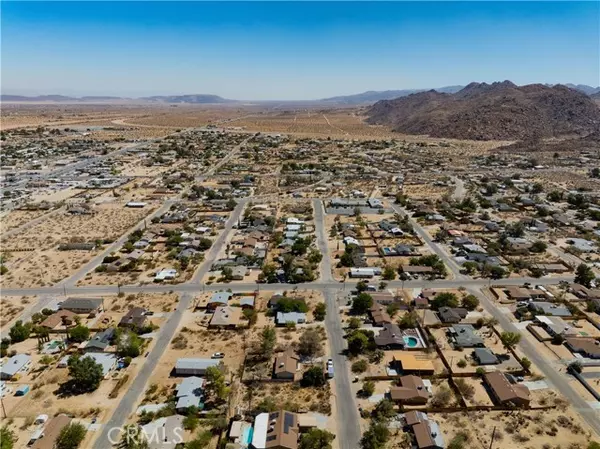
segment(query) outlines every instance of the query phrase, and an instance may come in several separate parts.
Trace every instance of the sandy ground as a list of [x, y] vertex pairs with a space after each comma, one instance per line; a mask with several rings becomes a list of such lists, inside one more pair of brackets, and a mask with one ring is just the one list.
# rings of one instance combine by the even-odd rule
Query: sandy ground
[[37, 218], [50, 212], [49, 210], [36, 210], [32, 211], [18, 210], [13, 210], [4, 215], [0, 219], [0, 229], [4, 232], [8, 231], [12, 229], [17, 228]]
[[12, 321], [26, 308], [37, 302], [37, 297], [29, 296], [14, 296], [0, 295], [0, 313], [1, 317], [0, 321], [0, 325], [3, 329], [4, 326]]
[[[5, 265], [10, 271], [2, 277], [2, 286], [23, 287], [56, 283], [69, 275], [95, 255], [97, 251], [58, 251], [57, 246], [61, 243], [66, 243], [75, 241], [92, 242], [101, 239], [115, 240], [153, 210], [149, 207], [142, 209], [128, 209], [119, 204], [102, 204], [94, 208], [95, 213], [91, 215], [74, 216], [65, 212], [54, 215], [34, 226], [26, 229], [1, 244], [8, 253]], [[32, 251], [15, 251], [19, 249], [32, 249]]]

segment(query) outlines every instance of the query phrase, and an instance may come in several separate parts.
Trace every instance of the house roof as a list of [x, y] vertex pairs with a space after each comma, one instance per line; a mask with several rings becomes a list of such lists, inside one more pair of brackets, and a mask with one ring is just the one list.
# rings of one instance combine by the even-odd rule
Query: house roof
[[51, 419], [44, 428], [42, 433], [43, 437], [38, 439], [31, 447], [31, 449], [53, 449], [56, 441], [62, 429], [71, 423], [72, 419], [66, 415], [62, 414]]
[[175, 370], [190, 369], [194, 369], [205, 370], [210, 367], [215, 367], [219, 365], [220, 361], [215, 359], [199, 358], [180, 358], [176, 361]]
[[[184, 417], [181, 415], [173, 415], [168, 417], [160, 418], [143, 426], [142, 425], [143, 433], [150, 436], [148, 443], [148, 449], [174, 449], [181, 439], [180, 431], [183, 427], [183, 421]], [[150, 437], [157, 434], [161, 438], [152, 438]]]
[[128, 311], [121, 319], [118, 326], [122, 326], [133, 325], [139, 327], [143, 325], [146, 320], [146, 315], [147, 309], [140, 307], [134, 307]]
[[55, 328], [63, 322], [63, 317], [67, 319], [73, 319], [76, 315], [75, 313], [69, 310], [60, 310], [49, 316], [43, 321], [40, 324], [40, 326], [45, 327], [51, 329]]
[[299, 428], [298, 427], [297, 414], [283, 410], [278, 412], [269, 413], [269, 425], [267, 432], [265, 448], [292, 449], [296, 449], [298, 445]]
[[282, 373], [295, 373], [297, 369], [299, 359], [292, 350], [288, 350], [275, 358], [274, 371], [275, 375]]
[[519, 401], [530, 401], [529, 390], [526, 386], [511, 384], [508, 380], [504, 373], [496, 371], [484, 374], [484, 381], [494, 393], [495, 395], [501, 403]]
[[298, 323], [306, 321], [306, 314], [299, 312], [289, 312], [285, 313], [281, 312], [277, 312], [276, 319], [277, 324], [284, 324], [289, 322]]
[[387, 312], [386, 308], [380, 304], [374, 303], [369, 311], [372, 319], [375, 324], [383, 324], [392, 322], [391, 318]]
[[236, 326], [240, 323], [241, 317], [241, 307], [218, 306], [215, 310], [213, 315], [210, 321], [210, 326]]
[[499, 359], [490, 349], [486, 348], [475, 348], [473, 351], [473, 355], [478, 361], [480, 365], [488, 365], [495, 364], [499, 363]]
[[31, 357], [26, 354], [16, 354], [8, 359], [5, 363], [3, 363], [0, 369], [0, 372], [5, 375], [12, 377], [13, 376], [23, 369], [24, 366], [31, 361]]
[[231, 298], [232, 297], [232, 293], [228, 292], [215, 292], [211, 297], [208, 303], [217, 303], [224, 304], [226, 305]]
[[383, 328], [374, 338], [375, 342], [377, 346], [400, 345], [404, 346], [404, 342], [402, 332], [400, 328], [396, 324], [392, 323], [384, 323]]
[[546, 315], [567, 317], [571, 316], [571, 313], [567, 307], [561, 304], [557, 304], [549, 302], [543, 301], [533, 301], [529, 303], [529, 307], [532, 311], [540, 313]]
[[185, 396], [200, 396], [205, 383], [205, 379], [195, 376], [183, 378], [183, 381], [176, 386], [176, 397], [179, 398]]
[[457, 346], [464, 347], [472, 347], [482, 345], [484, 344], [484, 340], [479, 336], [475, 333], [475, 329], [472, 325], [466, 324], [456, 324], [452, 326], [452, 335], [455, 342]]
[[59, 308], [68, 310], [70, 309], [87, 310], [91, 311], [99, 309], [102, 305], [102, 298], [79, 298], [73, 297], [63, 301]]
[[439, 307], [438, 314], [442, 322], [447, 323], [458, 322], [467, 316], [468, 312], [465, 308], [461, 308]]
[[574, 352], [579, 353], [583, 353], [592, 356], [596, 358], [600, 357], [600, 342], [593, 338], [587, 337], [566, 337], [566, 345]]
[[429, 394], [423, 383], [423, 381], [420, 377], [412, 375], [406, 375], [408, 376], [403, 376], [398, 379], [399, 386], [390, 388], [390, 395], [393, 401], [409, 401], [419, 399], [423, 399], [427, 400], [429, 398]]
[[434, 371], [434, 367], [431, 360], [421, 359], [417, 359], [413, 354], [405, 352], [399, 351], [395, 351], [393, 355], [393, 360], [399, 363], [403, 370], [412, 371]]

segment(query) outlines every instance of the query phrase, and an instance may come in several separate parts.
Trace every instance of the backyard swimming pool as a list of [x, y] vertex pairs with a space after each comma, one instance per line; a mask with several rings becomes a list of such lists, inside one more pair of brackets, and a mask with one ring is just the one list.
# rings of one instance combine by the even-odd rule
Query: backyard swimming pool
[[410, 336], [403, 336], [403, 339], [407, 347], [412, 348], [419, 346], [419, 341], [416, 337]]
[[252, 441], [253, 435], [253, 426], [249, 426], [244, 428], [243, 433], [240, 440], [242, 445], [245, 447], [248, 447]]

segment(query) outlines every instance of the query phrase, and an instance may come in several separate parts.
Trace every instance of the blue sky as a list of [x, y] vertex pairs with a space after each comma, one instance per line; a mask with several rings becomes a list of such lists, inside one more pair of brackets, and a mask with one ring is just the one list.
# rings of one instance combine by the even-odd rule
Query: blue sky
[[330, 2], [265, 3], [255, 2], [13, 2], [1, 1], [2, 92], [27, 94], [58, 93], [70, 95], [115, 95], [136, 96], [165, 94], [208, 93], [236, 99], [312, 99], [371, 90], [438, 87], [480, 81], [488, 82], [509, 79], [519, 84], [538, 82], [600, 84], [600, 2]]

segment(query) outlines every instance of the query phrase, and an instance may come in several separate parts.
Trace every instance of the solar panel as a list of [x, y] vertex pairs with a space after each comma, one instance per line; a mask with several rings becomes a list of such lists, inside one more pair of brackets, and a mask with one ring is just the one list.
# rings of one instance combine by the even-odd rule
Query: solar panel
[[289, 433], [289, 429], [290, 427], [294, 427], [294, 417], [295, 416], [290, 413], [286, 412], [284, 414], [284, 433]]

